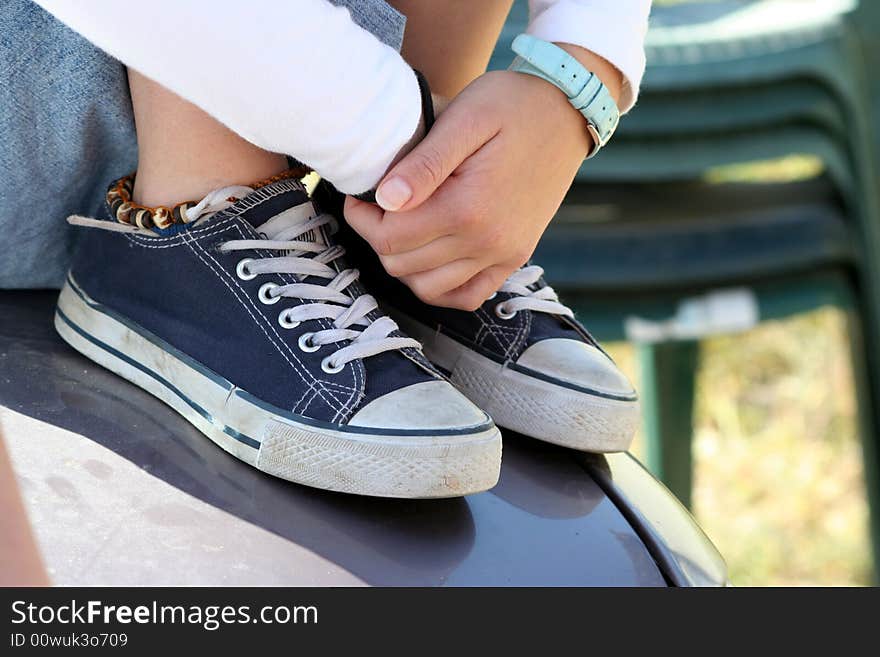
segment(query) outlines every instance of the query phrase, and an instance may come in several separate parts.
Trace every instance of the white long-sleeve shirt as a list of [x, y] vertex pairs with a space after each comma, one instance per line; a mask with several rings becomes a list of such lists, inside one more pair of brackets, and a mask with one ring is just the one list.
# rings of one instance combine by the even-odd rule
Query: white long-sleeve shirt
[[[150, 0], [146, 2], [36, 0], [41, 6], [103, 50], [196, 105], [251, 142], [267, 150], [288, 154], [308, 164], [344, 192], [357, 193], [376, 185], [399, 150], [412, 136], [420, 119], [420, 99], [414, 73], [397, 52], [351, 21], [348, 10], [321, 0], [274, 1], [270, 0]], [[643, 44], [651, 0], [530, 0], [529, 33], [546, 40], [580, 45], [605, 58], [622, 72], [625, 83], [620, 107], [625, 111], [634, 104], [645, 65]]]

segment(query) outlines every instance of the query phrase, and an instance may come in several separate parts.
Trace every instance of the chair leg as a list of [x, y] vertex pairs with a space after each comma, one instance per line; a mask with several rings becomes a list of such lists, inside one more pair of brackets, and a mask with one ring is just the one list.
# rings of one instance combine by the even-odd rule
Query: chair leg
[[679, 341], [655, 344], [637, 344], [638, 357], [641, 376], [641, 397], [644, 433], [646, 441], [646, 458], [648, 467], [679, 499], [687, 508], [691, 507], [693, 414], [696, 372], [698, 361], [699, 343], [695, 341]]
[[870, 515], [869, 536], [871, 543], [874, 570], [873, 575], [874, 585], [880, 584], [880, 435], [877, 430], [880, 425], [880, 354], [876, 348], [870, 350], [864, 336], [869, 334], [866, 317], [855, 311], [851, 311], [848, 316], [848, 325], [852, 356], [853, 372], [857, 394], [859, 427], [862, 445], [865, 486]]

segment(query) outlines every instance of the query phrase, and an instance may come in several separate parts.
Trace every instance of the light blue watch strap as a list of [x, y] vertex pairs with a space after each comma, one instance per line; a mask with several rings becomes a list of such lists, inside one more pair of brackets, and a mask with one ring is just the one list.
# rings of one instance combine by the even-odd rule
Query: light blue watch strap
[[592, 73], [564, 50], [554, 44], [527, 34], [521, 34], [513, 40], [512, 49], [517, 55], [508, 70], [525, 73], [541, 78], [558, 87], [568, 97], [569, 101], [587, 120], [588, 128], [595, 145], [586, 159], [593, 157], [610, 139], [616, 130], [620, 116], [619, 108], [608, 90], [598, 77]]

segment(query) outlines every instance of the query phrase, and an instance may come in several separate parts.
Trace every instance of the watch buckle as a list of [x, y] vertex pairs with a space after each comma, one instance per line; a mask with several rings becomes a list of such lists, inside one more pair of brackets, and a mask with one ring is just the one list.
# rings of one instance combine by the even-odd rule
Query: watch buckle
[[592, 121], [587, 121], [587, 130], [593, 141], [593, 146], [591, 150], [587, 155], [585, 159], [590, 159], [598, 153], [605, 144], [601, 137], [597, 128]]

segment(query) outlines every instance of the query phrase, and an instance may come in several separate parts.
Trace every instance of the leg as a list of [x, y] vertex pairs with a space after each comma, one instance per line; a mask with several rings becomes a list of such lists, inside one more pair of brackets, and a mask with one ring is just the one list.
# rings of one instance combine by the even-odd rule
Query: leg
[[0, 435], [0, 507], [3, 511], [0, 521], [0, 562], [4, 567], [0, 569], [0, 586], [44, 586], [49, 583], [38, 552], [16, 484], [14, 473]]
[[[166, 205], [203, 196], [211, 190], [226, 185], [264, 178], [285, 169], [287, 165], [284, 156], [265, 151], [244, 140], [194, 105], [134, 71], [128, 72], [138, 138], [139, 158], [134, 200], [145, 205]], [[435, 6], [415, 0], [395, 0], [392, 4], [408, 17], [407, 35], [403, 49], [404, 57], [427, 76], [435, 93], [452, 97], [484, 71], [513, 0], [487, 0], [477, 3], [459, 0], [444, 4], [443, 10], [438, 12]]]
[[148, 206], [167, 205], [202, 197], [212, 190], [232, 184], [243, 184], [268, 177], [287, 168], [287, 161], [283, 155], [267, 152], [241, 138], [199, 108], [135, 71], [128, 72], [137, 133], [139, 154], [138, 171], [134, 192], [134, 201]]
[[[131, 214], [125, 184], [107, 192], [116, 220], [79, 218], [85, 230], [59, 302], [54, 325], [72, 347], [166, 402], [219, 447], [264, 472], [307, 485], [346, 492], [389, 497], [453, 497], [489, 489], [499, 478], [501, 433], [445, 379], [409, 358], [390, 359], [390, 352], [419, 348], [417, 341], [394, 334], [397, 325], [378, 316], [375, 301], [353, 284], [359, 276], [343, 264], [329, 214], [314, 206], [294, 171], [275, 177], [288, 168], [286, 158], [254, 147], [190, 104], [139, 75], [131, 73], [131, 92], [140, 148], [135, 204], [169, 206], [206, 196], [199, 215]], [[235, 184], [247, 187], [213, 196], [213, 189]]]
[[484, 72], [513, 0], [483, 0], [479, 2], [468, 0], [449, 0], [438, 7], [438, 3], [428, 3], [417, 0], [391, 0], [390, 3], [408, 18], [403, 50], [404, 58], [427, 77], [434, 92], [447, 97], [455, 96], [474, 79]]

